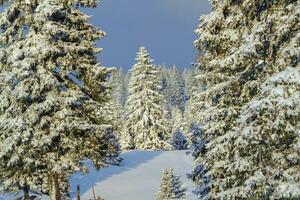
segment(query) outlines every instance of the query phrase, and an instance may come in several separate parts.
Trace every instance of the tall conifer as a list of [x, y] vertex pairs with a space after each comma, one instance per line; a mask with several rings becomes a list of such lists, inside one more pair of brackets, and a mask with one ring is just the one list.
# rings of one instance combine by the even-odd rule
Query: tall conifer
[[[283, 104], [277, 103], [284, 99], [288, 99], [293, 96], [288, 92], [288, 87], [297, 94], [297, 84], [288, 71], [292, 71], [296, 73], [299, 68], [299, 1], [294, 0], [290, 1], [237, 1], [229, 0], [223, 1], [211, 0], [212, 12], [208, 15], [201, 18], [201, 23], [196, 32], [199, 38], [194, 42], [199, 54], [197, 64], [200, 70], [199, 78], [203, 81], [205, 90], [199, 94], [197, 100], [198, 121], [203, 127], [203, 136], [209, 141], [205, 146], [204, 155], [199, 155], [196, 161], [196, 167], [201, 163], [205, 163], [205, 171], [194, 180], [197, 185], [205, 184], [205, 177], [210, 177], [213, 183], [207, 196], [212, 199], [268, 199], [272, 197], [298, 199], [297, 192], [293, 193], [291, 191], [299, 191], [299, 185], [295, 184], [299, 180], [297, 170], [297, 162], [288, 159], [289, 153], [294, 152], [293, 157], [298, 154], [297, 150], [299, 134], [292, 131], [298, 126], [299, 122], [290, 121], [291, 112], [283, 117], [272, 108], [276, 107], [286, 113], [291, 108], [295, 109], [294, 117], [298, 118], [297, 100], [288, 108]], [[271, 178], [273, 170], [271, 166], [277, 165], [274, 157], [279, 156], [286, 160], [283, 168], [276, 180]], [[271, 121], [282, 124], [290, 124], [290, 130], [280, 127], [275, 128], [276, 124], [270, 125]], [[290, 196], [278, 197], [278, 191], [282, 191], [286, 188]], [[264, 106], [262, 102], [266, 101], [271, 100], [270, 108]], [[287, 137], [289, 145], [284, 141], [278, 142], [278, 138]], [[289, 183], [293, 185], [293, 189], [286, 187], [280, 183]], [[268, 77], [279, 76], [283, 77], [276, 81]], [[276, 87], [284, 92], [274, 93]], [[288, 79], [282, 83], [281, 79]], [[275, 137], [273, 141], [270, 137]], [[290, 172], [289, 176], [285, 173]]]
[[88, 158], [92, 159], [97, 168], [103, 167], [109, 162], [117, 161], [118, 151], [110, 115], [111, 108], [108, 99], [109, 88], [106, 78], [111, 69], [101, 67], [97, 62], [96, 55], [101, 49], [95, 48], [95, 42], [106, 34], [87, 22], [89, 17], [80, 11], [80, 7], [94, 7], [98, 4], [96, 0], [87, 1], [83, 0], [48, 0], [32, 1], [14, 0], [0, 15], [1, 32], [0, 37], [0, 155], [0, 169], [3, 182], [2, 189], [7, 192], [23, 190], [27, 196], [29, 189], [45, 193], [50, 193], [51, 199], [61, 199], [61, 188], [58, 182], [67, 181], [66, 177], [74, 171], [85, 170], [82, 159]]
[[167, 141], [170, 137], [168, 131], [168, 124], [162, 108], [164, 101], [161, 91], [160, 76], [159, 78], [160, 70], [154, 66], [147, 50], [142, 46], [137, 54], [136, 60], [137, 62], [130, 71], [128, 91], [128, 98], [126, 104], [126, 130], [125, 135], [122, 139], [122, 143], [130, 148], [156, 150], [168, 149], [171, 147]]

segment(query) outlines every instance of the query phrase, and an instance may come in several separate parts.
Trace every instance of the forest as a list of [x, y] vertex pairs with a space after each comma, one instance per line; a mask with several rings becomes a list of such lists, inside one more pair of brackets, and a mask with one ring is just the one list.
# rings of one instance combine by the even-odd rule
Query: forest
[[[194, 42], [196, 54], [194, 66], [182, 68], [155, 63], [147, 48], [141, 45], [136, 54], [135, 63], [128, 71], [121, 67], [104, 67], [96, 57], [103, 50], [95, 44], [107, 34], [91, 23], [83, 8], [96, 8], [99, 0], [0, 0], [5, 9], [0, 13], [0, 199], [7, 200], [17, 199], [21, 200], [44, 199], [56, 200], [73, 199], [85, 199], [102, 200], [100, 190], [93, 186], [87, 188], [90, 196], [82, 198], [79, 189], [91, 184], [90, 180], [78, 182], [78, 195], [74, 195], [72, 177], [76, 174], [103, 173], [131, 165], [130, 179], [135, 172], [141, 177], [141, 184], [145, 184], [152, 175], [139, 171], [137, 161], [146, 166], [148, 153], [157, 153], [153, 167], [164, 166], [150, 173], [162, 175], [157, 181], [156, 194], [150, 194], [150, 199], [163, 200], [179, 199], [224, 200], [300, 200], [300, 4], [299, 0], [209, 0], [212, 12], [202, 16], [195, 32], [197, 38]], [[186, 164], [185, 155], [191, 158], [191, 170], [184, 171], [179, 165]], [[140, 192], [130, 199], [145, 200], [149, 198]], [[114, 181], [107, 192], [114, 193], [117, 189]], [[192, 189], [185, 187], [190, 181]], [[172, 162], [177, 159], [176, 164], [165, 165]], [[125, 196], [117, 200], [128, 200]], [[130, 154], [137, 156], [129, 159]]]

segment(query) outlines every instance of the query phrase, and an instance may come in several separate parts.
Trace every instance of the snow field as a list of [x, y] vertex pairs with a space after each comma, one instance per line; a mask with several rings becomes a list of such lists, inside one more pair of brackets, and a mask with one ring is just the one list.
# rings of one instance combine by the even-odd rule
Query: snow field
[[92, 187], [94, 185], [95, 193], [106, 200], [154, 200], [157, 192], [158, 192], [162, 173], [166, 168], [172, 167], [176, 170], [176, 174], [181, 176], [181, 178], [184, 187], [187, 187], [187, 199], [190, 200], [194, 199], [194, 195], [192, 193], [192, 182], [186, 178], [186, 174], [192, 170], [192, 157], [186, 155], [186, 151], [128, 151], [121, 154], [121, 156], [124, 160], [121, 164], [121, 166], [113, 166], [97, 171], [92, 167], [91, 163], [88, 163], [90, 167], [90, 173], [85, 175], [78, 173], [71, 177], [71, 199], [76, 200], [76, 187], [80, 183], [82, 200], [90, 200], [93, 196]]

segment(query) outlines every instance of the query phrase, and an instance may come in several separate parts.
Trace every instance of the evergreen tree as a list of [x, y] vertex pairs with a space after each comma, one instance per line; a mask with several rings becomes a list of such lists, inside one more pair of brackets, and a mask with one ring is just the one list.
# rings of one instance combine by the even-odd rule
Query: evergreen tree
[[186, 103], [185, 110], [183, 114], [182, 127], [183, 132], [186, 133], [186, 137], [190, 143], [189, 133], [190, 129], [190, 126], [195, 119], [195, 115], [192, 111], [192, 105], [193, 105], [191, 100], [188, 100]]
[[172, 133], [171, 144], [175, 150], [186, 150], [188, 147], [188, 142], [186, 138], [185, 132], [183, 130], [183, 116], [181, 110], [177, 107], [176, 107], [172, 109]]
[[195, 160], [197, 164], [196, 165], [191, 173], [187, 174], [187, 177], [196, 183], [196, 189], [193, 191], [199, 198], [204, 200], [209, 198], [208, 197], [209, 191], [210, 191], [212, 182], [211, 181], [211, 176], [206, 174], [205, 164], [198, 162], [197, 158], [198, 159], [205, 154], [205, 145], [207, 144], [207, 140], [203, 137], [202, 130], [201, 132], [202, 127], [196, 123], [191, 123], [189, 131], [190, 131], [190, 138], [191, 142], [189, 154], [191, 153]]
[[[212, 7], [212, 13], [201, 19], [201, 24], [197, 30], [199, 37], [195, 44], [199, 54], [197, 63], [201, 73], [199, 77], [203, 80], [205, 91], [198, 95], [199, 122], [203, 125], [203, 133], [208, 142], [205, 146], [205, 155], [196, 157], [196, 166], [205, 162], [205, 169], [204, 176], [199, 176], [193, 181], [197, 184], [202, 183], [201, 178], [210, 177], [213, 182], [208, 199], [270, 199], [276, 196], [278, 188], [287, 186], [278, 182], [289, 182], [293, 189], [286, 187], [291, 199], [297, 199], [298, 186], [294, 184], [297, 180], [295, 173], [291, 172], [291, 176], [287, 178], [280, 178], [276, 181], [263, 185], [264, 180], [271, 180], [271, 174], [266, 163], [273, 165], [270, 148], [282, 153], [285, 146], [293, 152], [298, 137], [286, 130], [282, 134], [282, 129], [274, 130], [275, 136], [277, 132], [279, 138], [283, 135], [287, 135], [292, 146], [287, 147], [285, 142], [278, 143], [273, 145], [268, 142], [273, 139], [264, 136], [272, 133], [272, 129], [266, 130], [271, 126], [267, 124], [279, 115], [267, 111], [270, 109], [258, 107], [260, 110], [249, 119], [249, 112], [255, 105], [256, 98], [264, 99], [262, 83], [271, 76], [290, 67], [299, 67], [299, 27], [299, 1], [228, 1], [211, 1]], [[243, 122], [255, 125], [261, 125], [262, 130], [249, 131], [247, 136], [242, 135], [246, 132], [241, 128], [240, 120], [250, 120]], [[284, 165], [286, 171], [295, 170], [294, 164], [287, 161]], [[245, 138], [256, 134], [257, 138], [253, 139], [254, 143], [248, 146]], [[288, 118], [282, 118], [286, 124], [291, 124]], [[249, 108], [244, 110], [244, 105], [252, 104]], [[275, 197], [279, 199], [288, 199], [284, 197]], [[281, 109], [285, 110], [283, 103]], [[253, 168], [257, 173], [253, 174]]]
[[113, 110], [111, 114], [113, 116], [114, 120], [113, 119], [115, 129], [117, 130], [117, 134], [120, 141], [122, 137], [124, 129], [125, 113], [124, 108], [127, 96], [127, 86], [128, 86], [126, 73], [125, 73], [123, 68], [120, 68], [113, 72], [109, 80], [110, 84], [112, 88], [111, 97], [112, 97], [111, 101]]
[[112, 97], [115, 103], [121, 107], [122, 108], [124, 108], [127, 96], [127, 92], [128, 82], [126, 74], [123, 68], [118, 68], [114, 74], [113, 72], [112, 78], [111, 76], [110, 82], [112, 86]]
[[0, 5], [2, 6], [7, 2], [9, 2], [9, 0], [0, 0]]
[[186, 101], [185, 94], [185, 84], [181, 73], [180, 70], [178, 70], [176, 66], [173, 66], [173, 67], [170, 72], [169, 83], [170, 102], [172, 106], [175, 106], [179, 108], [181, 112], [183, 112], [185, 107], [185, 99]]
[[159, 75], [160, 73], [159, 69], [154, 66], [148, 53], [144, 47], [141, 47], [137, 55], [136, 60], [137, 62], [130, 71], [128, 94], [128, 98], [126, 104], [126, 131], [124, 137], [122, 138], [122, 142], [126, 148], [132, 148], [150, 150], [156, 150], [169, 149], [170, 145], [166, 142], [169, 138], [168, 131], [168, 125], [162, 109], [164, 102], [161, 92], [161, 88]]
[[162, 177], [160, 188], [160, 190], [157, 195], [157, 200], [163, 200], [180, 199], [184, 199], [185, 197], [186, 188], [182, 188], [182, 184], [180, 178], [180, 176], [175, 175], [175, 172], [173, 168], [169, 168], [171, 169], [167, 169], [163, 172]]
[[188, 146], [188, 142], [181, 130], [178, 128], [173, 132], [171, 140], [171, 144], [173, 148], [173, 149], [178, 150], [187, 150]]
[[185, 110], [186, 102], [188, 100], [185, 94], [185, 82], [183, 74], [174, 66], [172, 67], [174, 68], [169, 68], [163, 65], [164, 66], [160, 66], [161, 70], [161, 74], [162, 90], [165, 100], [166, 104], [164, 105], [164, 109], [166, 113], [167, 119], [170, 121], [172, 121], [171, 126], [172, 132], [173, 132], [178, 128], [176, 124], [177, 122], [181, 129], [183, 125], [182, 115]]
[[119, 141], [122, 136], [122, 133], [124, 125], [124, 111], [119, 104], [118, 104], [113, 100], [111, 98], [110, 106], [111, 108], [109, 113], [108, 114], [111, 118], [112, 120], [112, 124], [114, 128], [114, 133], [118, 140]]
[[171, 124], [172, 128], [172, 132], [174, 132], [178, 129], [182, 130], [183, 129], [182, 127], [183, 119], [183, 115], [181, 111], [178, 107], [175, 107], [172, 109], [171, 116], [172, 114], [171, 118], [172, 116], [171, 122], [172, 122]]
[[185, 87], [184, 88], [184, 93], [186, 101], [187, 101], [191, 98], [192, 92], [195, 87], [195, 85], [197, 85], [200, 83], [196, 81], [195, 80], [196, 70], [195, 68], [191, 69], [189, 68], [185, 68], [182, 74], [183, 79]]
[[[167, 120], [170, 121], [172, 120], [172, 107], [170, 103], [170, 101], [168, 97], [169, 90], [168, 85], [169, 87], [169, 79], [170, 73], [169, 68], [168, 68], [164, 65], [159, 65], [158, 68], [159, 68], [161, 73], [160, 72], [161, 84], [161, 91], [163, 95], [165, 102], [163, 106], [163, 110], [165, 111]], [[170, 128], [172, 128], [171, 126]]]
[[167, 80], [169, 72], [167, 67], [164, 65], [159, 65], [156, 67], [160, 69], [161, 86], [161, 90], [164, 95], [166, 95], [168, 86], [168, 80]]
[[300, 127], [300, 65], [296, 67], [288, 67], [284, 70], [271, 76], [262, 86], [260, 94], [243, 107], [238, 122], [237, 127], [224, 136], [233, 142], [228, 145], [234, 156], [228, 156], [223, 158], [226, 170], [233, 176], [224, 177], [224, 181], [235, 182], [234, 186], [223, 188], [219, 195], [229, 199], [243, 198], [252, 199], [300, 199], [300, 193], [300, 137], [299, 133]]
[[196, 121], [198, 122], [202, 121], [198, 119], [198, 114], [194, 114], [196, 113], [200, 113], [201, 112], [201, 108], [199, 108], [199, 102], [201, 102], [201, 98], [199, 98], [199, 94], [201, 94], [204, 90], [204, 84], [202, 83], [202, 79], [198, 76], [199, 70], [196, 68], [192, 69], [187, 69], [185, 70], [183, 75], [185, 83], [185, 90], [186, 102], [184, 111], [183, 116], [183, 129], [185, 133], [189, 132], [191, 124]]
[[170, 110], [174, 107], [178, 107], [183, 113], [185, 105], [185, 100], [186, 100], [184, 92], [185, 92], [185, 88], [184, 81], [182, 75], [178, 69], [174, 66], [170, 69], [163, 66], [162, 68], [163, 72], [162, 74], [163, 78], [163, 83], [165, 84], [164, 91], [164, 95]]
[[171, 187], [172, 187], [171, 184], [171, 177], [169, 169], [167, 169], [163, 172], [161, 180], [160, 189], [157, 195], [157, 200], [164, 200], [168, 199], [172, 196]]
[[28, 200], [29, 189], [50, 195], [51, 199], [61, 199], [61, 192], [64, 192], [61, 185], [67, 185], [67, 176], [77, 170], [87, 171], [81, 160], [88, 158], [92, 160], [97, 168], [103, 167], [112, 162], [118, 162], [118, 150], [110, 114], [111, 110], [107, 95], [109, 91], [106, 77], [111, 70], [103, 67], [98, 66], [95, 54], [101, 50], [95, 47], [95, 41], [105, 34], [87, 22], [88, 17], [79, 10], [79, 6], [92, 7], [97, 6], [97, 1], [69, 0], [70, 1], [52, 0], [28, 1], [14, 0], [0, 15], [1, 32], [0, 37], [0, 157], [0, 174], [3, 181], [2, 190], [6, 192], [16, 192], [23, 190]]

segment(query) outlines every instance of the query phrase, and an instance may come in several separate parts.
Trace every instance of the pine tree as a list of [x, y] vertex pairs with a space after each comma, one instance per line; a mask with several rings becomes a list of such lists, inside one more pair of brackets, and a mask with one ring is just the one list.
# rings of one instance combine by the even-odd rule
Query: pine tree
[[187, 150], [188, 148], [188, 142], [184, 135], [185, 134], [183, 134], [181, 129], [178, 128], [173, 132], [171, 140], [171, 144], [173, 148], [173, 149], [178, 150]]
[[177, 128], [178, 130], [178, 128], [182, 130], [183, 116], [182, 112], [178, 107], [174, 107], [171, 112], [171, 120], [172, 132], [174, 132]]
[[168, 87], [168, 80], [167, 80], [169, 72], [168, 73], [168, 68], [164, 65], [159, 65], [156, 67], [160, 69], [161, 86], [161, 90], [164, 95], [166, 95]]
[[174, 66], [173, 67], [171, 70], [170, 76], [169, 79], [169, 85], [170, 99], [171, 105], [179, 108], [181, 112], [184, 112], [186, 98], [185, 97], [185, 84], [183, 79], [182, 74], [177, 68], [178, 67]]
[[178, 107], [174, 107], [172, 110], [172, 133], [171, 144], [175, 150], [186, 150], [188, 147], [188, 141], [186, 138], [187, 136], [184, 131], [183, 126], [183, 117], [182, 112]]
[[195, 81], [195, 76], [197, 73], [197, 72], [196, 68], [189, 69], [191, 68], [185, 68], [182, 74], [183, 79], [185, 87], [184, 88], [184, 93], [186, 101], [187, 101], [191, 98], [192, 92], [195, 87], [195, 86], [199, 84], [199, 82]]
[[163, 200], [180, 199], [184, 199], [185, 197], [186, 188], [182, 188], [182, 184], [180, 180], [180, 176], [175, 175], [175, 172], [173, 168], [169, 168], [171, 169], [167, 169], [163, 172], [162, 177], [160, 188], [160, 190], [157, 195], [157, 200]]
[[229, 173], [238, 177], [225, 177], [224, 181], [232, 181], [236, 182], [235, 187], [225, 188], [219, 195], [229, 199], [239, 198], [264, 199], [300, 199], [300, 147], [300, 137], [299, 133], [300, 127], [300, 65], [296, 67], [289, 67], [282, 71], [271, 76], [262, 86], [260, 95], [251, 101], [242, 108], [237, 127], [224, 136], [230, 138], [232, 142], [229, 147], [231, 149], [234, 156], [224, 159], [225, 166]]
[[197, 121], [195, 113], [197, 113], [198, 112], [193, 112], [193, 100], [192, 102], [191, 99], [187, 101], [184, 113], [183, 114], [182, 129], [185, 134], [188, 141], [191, 142], [190, 137], [190, 128], [191, 124], [195, 121]]
[[163, 66], [162, 69], [163, 70], [162, 77], [164, 85], [164, 95], [170, 110], [171, 110], [175, 107], [178, 107], [181, 111], [182, 113], [184, 110], [186, 97], [185, 99], [185, 86], [184, 81], [182, 75], [178, 69], [174, 66], [170, 69]]
[[[212, 13], [201, 19], [201, 24], [197, 30], [200, 38], [194, 42], [199, 53], [198, 64], [201, 73], [200, 76], [205, 86], [205, 91], [199, 94], [198, 99], [199, 120], [203, 127], [203, 133], [208, 142], [205, 146], [205, 154], [196, 158], [196, 166], [205, 163], [205, 169], [204, 176], [212, 178], [213, 184], [209, 192], [208, 199], [268, 199], [272, 198], [283, 199], [287, 198], [275, 197], [279, 186], [281, 190], [287, 184], [280, 186], [279, 181], [287, 182], [292, 185], [293, 189], [286, 187], [287, 191], [298, 191], [298, 186], [293, 183], [298, 180], [292, 171], [289, 179], [279, 178], [277, 182], [262, 184], [266, 180], [272, 180], [266, 163], [273, 165], [269, 149], [275, 148], [280, 152], [287, 143], [283, 142], [275, 145], [268, 144], [269, 138], [265, 139], [262, 135], [266, 134], [255, 129], [258, 138], [253, 139], [254, 143], [248, 146], [239, 120], [249, 119], [245, 125], [258, 118], [257, 123], [268, 129], [270, 120], [276, 117], [276, 113], [267, 112], [269, 108], [265, 108], [254, 114], [252, 118], [248, 118], [254, 102], [258, 99], [264, 98], [262, 84], [271, 76], [290, 67], [299, 67], [299, 31], [300, 27], [299, 20], [299, 1], [221, 1], [214, 0], [212, 4]], [[288, 138], [293, 145], [289, 147], [292, 152], [297, 141], [292, 133]], [[294, 164], [283, 164], [287, 171], [295, 169]], [[199, 176], [193, 181], [197, 184], [203, 182], [203, 176]], [[288, 198], [297, 198], [295, 194], [290, 193]], [[253, 133], [249, 131], [247, 137], [251, 137]], [[248, 110], [244, 108], [245, 104], [249, 106]], [[283, 118], [289, 125], [288, 118]], [[257, 172], [255, 175], [253, 171], [254, 168]], [[264, 155], [257, 152], [264, 152]], [[248, 169], [249, 165], [253, 168]]]
[[[171, 106], [168, 94], [169, 92], [169, 85], [170, 69], [168, 68], [164, 65], [161, 65], [157, 66], [160, 70], [161, 91], [163, 95], [165, 102], [163, 106], [163, 110], [165, 111], [167, 120], [170, 121], [172, 120], [172, 106]], [[172, 128], [171, 126], [170, 128]]]
[[125, 73], [123, 68], [119, 68], [113, 73], [109, 80], [112, 89], [111, 94], [111, 102], [113, 110], [111, 114], [114, 118], [113, 123], [116, 130], [119, 141], [121, 141], [124, 129], [125, 113], [124, 108], [127, 96], [127, 84], [128, 86], [126, 73]]
[[185, 70], [183, 75], [185, 83], [185, 90], [186, 102], [184, 111], [183, 116], [183, 129], [185, 133], [189, 132], [191, 124], [195, 122], [199, 122], [202, 121], [198, 119], [198, 114], [194, 114], [196, 113], [200, 113], [201, 112], [201, 108], [199, 106], [199, 101], [201, 105], [201, 98], [199, 98], [199, 94], [201, 94], [204, 90], [204, 84], [202, 83], [202, 79], [198, 76], [199, 70], [196, 68], [192, 69], [187, 69]]
[[211, 176], [206, 174], [207, 171], [204, 164], [199, 162], [198, 162], [197, 158], [198, 159], [205, 154], [205, 145], [207, 144], [207, 140], [203, 137], [202, 131], [202, 127], [199, 124], [195, 123], [191, 123], [189, 131], [190, 131], [190, 138], [191, 142], [190, 149], [188, 153], [189, 154], [191, 153], [197, 163], [192, 172], [187, 174], [187, 177], [196, 183], [196, 188], [193, 192], [201, 199], [206, 200], [204, 199], [209, 199], [208, 196], [210, 190], [212, 185]]
[[110, 116], [112, 121], [111, 121], [114, 128], [114, 133], [118, 140], [119, 141], [123, 130], [124, 124], [124, 117], [123, 115], [124, 111], [119, 104], [118, 104], [113, 100], [111, 98], [110, 102], [110, 106], [111, 108], [109, 113], [106, 113]]
[[94, 47], [95, 41], [105, 34], [87, 22], [88, 17], [79, 10], [79, 6], [90, 7], [96, 7], [97, 1], [90, 1], [72, 0], [66, 1], [56, 0], [24, 1], [14, 0], [0, 16], [1, 31], [0, 38], [0, 166], [1, 180], [3, 180], [2, 191], [7, 192], [16, 192], [23, 190], [27, 199], [30, 190], [48, 194], [49, 192], [52, 199], [59, 199], [66, 194], [61, 185], [67, 185], [67, 176], [77, 170], [87, 171], [81, 160], [89, 157], [98, 169], [112, 162], [118, 162], [118, 150], [116, 140], [113, 133], [112, 118], [108, 115], [111, 111], [111, 107], [108, 101], [109, 88], [106, 78], [111, 69], [98, 66], [95, 54], [101, 50]]
[[112, 97], [115, 103], [121, 107], [122, 108], [124, 108], [127, 97], [127, 92], [128, 82], [126, 74], [123, 68], [118, 68], [114, 74], [113, 72], [112, 78], [111, 76], [110, 82], [112, 86]]
[[159, 69], [154, 66], [148, 53], [144, 47], [141, 47], [137, 55], [136, 60], [137, 62], [130, 71], [128, 94], [128, 98], [126, 104], [126, 131], [125, 135], [122, 139], [125, 146], [138, 149], [151, 150], [156, 150], [169, 149], [170, 145], [166, 142], [169, 138], [168, 131], [168, 125], [162, 109], [164, 102], [160, 86]]

